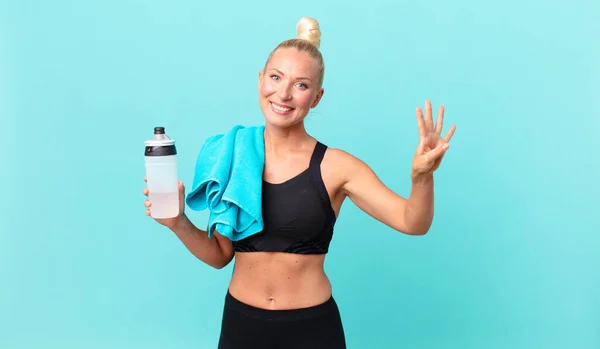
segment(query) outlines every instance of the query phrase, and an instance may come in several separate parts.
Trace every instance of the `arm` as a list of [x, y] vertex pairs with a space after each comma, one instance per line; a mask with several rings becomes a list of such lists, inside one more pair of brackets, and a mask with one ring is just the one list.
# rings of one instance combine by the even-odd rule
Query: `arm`
[[344, 167], [346, 175], [342, 189], [349, 198], [361, 209], [379, 221], [401, 232], [411, 235], [423, 235], [427, 233], [431, 226], [434, 214], [434, 186], [433, 173], [439, 166], [445, 153], [449, 147], [449, 142], [456, 130], [453, 124], [445, 137], [441, 138], [444, 108], [440, 107], [436, 124], [434, 126], [430, 101], [426, 101], [426, 114], [424, 119], [421, 108], [417, 107], [416, 112], [419, 134], [419, 143], [413, 159], [411, 172], [412, 186], [408, 199], [399, 196], [384, 185], [368, 165], [356, 158], [344, 153], [340, 158], [340, 164]]
[[[185, 213], [185, 204], [184, 200], [185, 194], [185, 189], [183, 184], [180, 180], [178, 183], [179, 197], [179, 213], [175, 218], [159, 219], [155, 220], [173, 231], [190, 252], [200, 260], [213, 267], [219, 269], [225, 267], [233, 258], [234, 253], [232, 243], [229, 239], [215, 232], [212, 238], [209, 238], [207, 232], [199, 229], [191, 222]], [[146, 215], [151, 217], [151, 202], [147, 199], [143, 202], [146, 207]], [[144, 187], [143, 192], [145, 196], [149, 195], [149, 189]], [[144, 178], [145, 182], [148, 179]]]
[[419, 177], [413, 180], [411, 193], [408, 199], [397, 194], [387, 187], [367, 164], [349, 154], [338, 151], [340, 155], [340, 160], [344, 162], [344, 168], [346, 176], [342, 189], [346, 196], [359, 208], [372, 217], [398, 231], [410, 235], [425, 235], [430, 228], [433, 218], [433, 177]]
[[425, 235], [429, 230], [433, 221], [434, 213], [434, 182], [433, 173], [422, 177], [417, 177], [412, 180], [412, 186], [408, 201], [405, 209], [406, 219], [412, 228], [415, 235]]
[[234, 253], [231, 241], [217, 232], [215, 232], [212, 238], [209, 238], [207, 232], [196, 227], [184, 213], [174, 225], [170, 228], [177, 236], [189, 251], [196, 257], [205, 263], [217, 269], [225, 267], [233, 258]]

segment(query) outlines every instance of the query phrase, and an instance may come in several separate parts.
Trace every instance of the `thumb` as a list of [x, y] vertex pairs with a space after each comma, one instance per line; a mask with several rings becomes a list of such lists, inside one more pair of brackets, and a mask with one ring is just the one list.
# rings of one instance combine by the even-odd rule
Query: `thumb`
[[449, 147], [449, 143], [441, 143], [435, 148], [426, 154], [429, 161], [433, 161], [435, 160], [444, 154]]
[[416, 150], [418, 154], [422, 154], [425, 153], [425, 145], [426, 141], [425, 137], [421, 137], [419, 140], [417, 147], [417, 150]]
[[184, 199], [183, 198], [185, 193], [185, 188], [182, 181], [180, 180], [178, 183], [178, 189], [180, 198]]
[[179, 200], [180, 210], [182, 213], [185, 208], [185, 188], [182, 181], [179, 181], [178, 183], [179, 195]]

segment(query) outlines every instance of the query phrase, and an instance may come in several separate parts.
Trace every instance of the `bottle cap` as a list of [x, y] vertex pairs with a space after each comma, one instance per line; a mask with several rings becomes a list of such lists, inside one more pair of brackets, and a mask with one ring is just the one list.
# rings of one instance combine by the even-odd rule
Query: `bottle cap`
[[176, 141], [168, 137], [165, 133], [165, 128], [163, 127], [155, 127], [154, 130], [154, 135], [153, 139], [145, 141], [146, 146], [166, 146], [173, 145]]
[[165, 127], [154, 127], [154, 135], [153, 139], [145, 141], [145, 156], [165, 156], [178, 154], [175, 147], [175, 140], [168, 137], [165, 133]]

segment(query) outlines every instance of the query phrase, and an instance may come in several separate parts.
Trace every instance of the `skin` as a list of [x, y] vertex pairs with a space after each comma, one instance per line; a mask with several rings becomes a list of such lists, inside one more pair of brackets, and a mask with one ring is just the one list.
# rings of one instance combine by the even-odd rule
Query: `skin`
[[[321, 165], [322, 176], [335, 212], [338, 216], [343, 203], [347, 197], [359, 208], [378, 221], [402, 233], [410, 235], [425, 235], [431, 226], [434, 213], [434, 171], [438, 169], [455, 130], [454, 124], [442, 137], [444, 113], [443, 105], [439, 108], [436, 122], [433, 121], [431, 101], [426, 101], [424, 114], [420, 107], [415, 108], [419, 137], [419, 141], [412, 162], [411, 178], [412, 184], [410, 195], [406, 199], [392, 191], [384, 184], [367, 164], [341, 149], [328, 148]], [[260, 73], [258, 79], [259, 104], [265, 117], [265, 163], [263, 179], [271, 183], [281, 183], [297, 175], [306, 169], [317, 140], [308, 134], [304, 126], [304, 119], [311, 109], [317, 107], [324, 94], [324, 89], [318, 85], [317, 62], [306, 53], [292, 48], [278, 50]], [[325, 255], [301, 255], [267, 252], [249, 253], [235, 253], [235, 267], [229, 287], [231, 294], [242, 302], [264, 309], [293, 309], [312, 306], [325, 302], [332, 295], [332, 287], [323, 269]], [[215, 268], [222, 268], [229, 264], [234, 256], [234, 252], [231, 241], [215, 232], [214, 238], [208, 238], [206, 231], [196, 227], [186, 216], [184, 203], [185, 191], [183, 184], [179, 181], [180, 213], [176, 218], [155, 220], [173, 231], [192, 254], [205, 263]], [[150, 215], [151, 202], [145, 199], [146, 215]], [[293, 108], [284, 112], [278, 111], [273, 105]], [[148, 196], [148, 188], [143, 188], [143, 194]]]

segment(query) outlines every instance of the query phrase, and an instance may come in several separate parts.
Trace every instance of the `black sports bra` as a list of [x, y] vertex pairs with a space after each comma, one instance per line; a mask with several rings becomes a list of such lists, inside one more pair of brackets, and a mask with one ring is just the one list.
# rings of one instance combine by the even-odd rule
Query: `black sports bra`
[[320, 165], [327, 148], [324, 144], [317, 142], [307, 169], [298, 175], [282, 183], [274, 184], [263, 181], [262, 192], [262, 212], [264, 224], [264, 230], [239, 241], [234, 241], [233, 245], [236, 252], [256, 252], [260, 251], [293, 253], [300, 254], [327, 254], [332, 237], [336, 218], [331, 202], [321, 175]]

